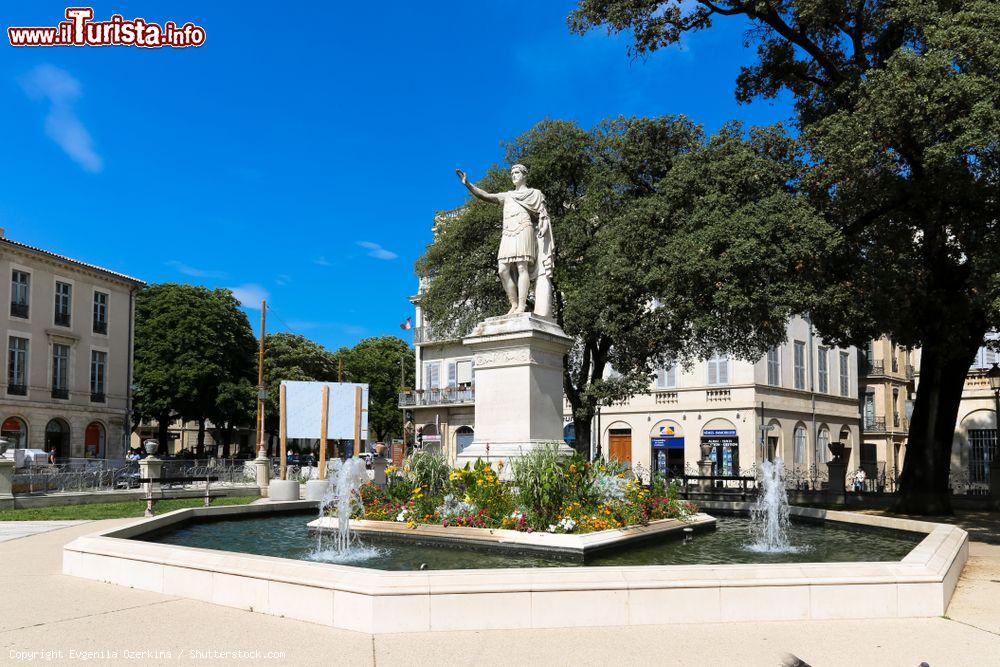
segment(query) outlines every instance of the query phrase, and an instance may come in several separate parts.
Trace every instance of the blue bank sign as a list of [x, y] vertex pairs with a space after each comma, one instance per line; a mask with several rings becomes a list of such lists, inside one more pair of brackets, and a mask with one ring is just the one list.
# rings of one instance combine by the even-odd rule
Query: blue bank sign
[[703, 431], [703, 436], [708, 437], [734, 437], [738, 434], [735, 429], [707, 429]]

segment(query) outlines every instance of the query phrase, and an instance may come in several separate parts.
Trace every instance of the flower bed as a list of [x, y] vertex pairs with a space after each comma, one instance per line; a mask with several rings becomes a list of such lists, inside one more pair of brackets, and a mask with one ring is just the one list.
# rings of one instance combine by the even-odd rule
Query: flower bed
[[685, 519], [697, 511], [691, 503], [677, 498], [677, 488], [658, 477], [653, 478], [649, 487], [644, 487], [619, 464], [606, 462], [590, 463], [578, 456], [563, 457], [553, 448], [539, 448], [513, 463], [508, 480], [501, 480], [502, 462], [495, 471], [491, 464], [480, 460], [474, 465], [452, 470], [441, 456], [429, 453], [418, 453], [408, 458], [400, 469], [388, 468], [386, 488], [369, 484], [362, 487], [352, 518], [406, 523], [412, 529], [416, 524], [581, 534], [633, 526], [642, 526], [661, 519]]

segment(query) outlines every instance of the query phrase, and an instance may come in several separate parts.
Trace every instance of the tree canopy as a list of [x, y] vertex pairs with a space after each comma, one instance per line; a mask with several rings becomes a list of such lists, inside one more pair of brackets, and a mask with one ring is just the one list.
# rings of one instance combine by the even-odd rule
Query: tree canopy
[[902, 345], [922, 347], [920, 379], [903, 470], [901, 510], [934, 512], [949, 510], [948, 481], [953, 433], [966, 372], [987, 331], [1000, 323], [1000, 263], [997, 195], [1000, 178], [1000, 5], [986, 0], [862, 2], [722, 0], [718, 1], [582, 0], [568, 19], [571, 30], [581, 33], [599, 27], [633, 34], [632, 54], [646, 54], [679, 41], [686, 32], [709, 29], [715, 21], [739, 15], [752, 24], [745, 41], [756, 46], [757, 60], [744, 65], [735, 85], [738, 100], [773, 97], [784, 89], [793, 95], [802, 157], [790, 182], [840, 238], [815, 258], [816, 270], [809, 275], [810, 311], [820, 334], [838, 342], [860, 344], [883, 333]]
[[249, 382], [253, 375], [255, 341], [246, 316], [231, 291], [169, 283], [148, 286], [137, 296], [134, 381], [136, 385], [134, 408], [137, 416], [159, 421], [161, 447], [166, 441], [166, 429], [170, 419], [177, 417], [201, 421], [218, 416], [225, 408], [227, 390], [220, 405], [220, 388]]
[[[565, 368], [564, 389], [572, 407], [579, 449], [589, 450], [591, 421], [597, 407], [646, 390], [656, 366], [728, 350], [753, 359], [784, 338], [787, 316], [806, 308], [813, 293], [803, 287], [802, 275], [811, 272], [811, 257], [826, 251], [835, 233], [790, 186], [800, 157], [795, 142], [778, 129], [745, 132], [733, 124], [709, 140], [699, 126], [682, 117], [609, 119], [588, 131], [566, 121], [543, 121], [507, 145], [507, 161], [528, 165], [530, 185], [543, 191], [552, 217], [557, 257], [554, 280], [557, 321], [576, 342]], [[505, 306], [497, 281], [495, 253], [499, 238], [499, 211], [476, 200], [440, 219], [436, 241], [418, 263], [418, 272], [433, 277], [421, 302], [430, 321], [465, 328], [484, 317], [501, 313]], [[479, 184], [489, 192], [510, 189], [504, 170], [493, 168]], [[759, 284], [759, 290], [744, 289], [749, 281]]]
[[344, 364], [345, 376], [353, 382], [367, 383], [369, 387], [368, 419], [370, 439], [385, 442], [393, 437], [402, 437], [402, 413], [398, 406], [399, 392], [402, 387], [411, 386], [414, 380], [413, 349], [403, 340], [395, 336], [382, 336], [363, 339], [347, 351]]

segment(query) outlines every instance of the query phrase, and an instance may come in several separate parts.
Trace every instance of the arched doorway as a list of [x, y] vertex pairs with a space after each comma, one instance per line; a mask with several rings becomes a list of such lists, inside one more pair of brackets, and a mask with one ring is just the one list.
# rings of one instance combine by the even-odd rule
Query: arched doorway
[[437, 426], [434, 422], [425, 425], [419, 430], [418, 437], [418, 441], [424, 451], [440, 451], [441, 445], [441, 437]]
[[683, 474], [685, 465], [684, 450], [685, 444], [682, 427], [674, 420], [662, 420], [653, 426], [650, 432], [651, 454], [651, 466], [654, 473], [672, 476], [678, 476]]
[[85, 433], [85, 439], [84, 456], [88, 458], [100, 458], [105, 452], [106, 431], [102, 423], [94, 421], [87, 426]]
[[65, 458], [69, 456], [70, 450], [70, 427], [63, 419], [56, 418], [49, 421], [45, 430], [45, 450], [49, 452], [54, 451], [57, 458]]
[[708, 448], [709, 460], [713, 461], [713, 474], [717, 476], [733, 476], [739, 474], [739, 443], [735, 425], [727, 419], [716, 418], [709, 421], [702, 430], [700, 446]]
[[632, 432], [630, 427], [626, 423], [619, 422], [611, 425], [608, 431], [608, 449], [607, 456], [608, 460], [616, 460], [622, 463], [631, 464], [632, 458]]
[[0, 428], [0, 437], [8, 441], [8, 445], [10, 449], [22, 449], [27, 447], [27, 427], [25, 422], [21, 419], [17, 417], [9, 417], [3, 421], [2, 428]]
[[456, 451], [459, 454], [467, 447], [472, 444], [474, 437], [474, 431], [471, 427], [464, 425], [458, 428], [455, 433]]

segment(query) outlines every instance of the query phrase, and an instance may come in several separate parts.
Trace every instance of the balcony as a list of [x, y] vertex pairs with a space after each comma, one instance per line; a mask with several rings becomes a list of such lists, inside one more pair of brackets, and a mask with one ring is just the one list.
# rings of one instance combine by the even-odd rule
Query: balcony
[[871, 361], [865, 360], [864, 365], [865, 376], [885, 376], [885, 366], [884, 361]]
[[102, 334], [107, 335], [108, 325], [107, 321], [95, 320], [93, 322], [93, 332], [98, 334]]
[[104, 392], [92, 392], [90, 399], [92, 403], [105, 403], [106, 398]]
[[7, 384], [7, 394], [12, 395], [27, 396], [27, 386], [23, 384]]
[[54, 319], [54, 324], [58, 326], [71, 327], [71, 320], [69, 312], [60, 312], [56, 311]]
[[469, 332], [456, 332], [447, 330], [440, 327], [429, 326], [428, 325], [413, 328], [414, 344], [423, 344], [443, 342], [460, 341]]
[[53, 387], [51, 391], [51, 397], [55, 399], [69, 399], [69, 393], [68, 388], [59, 388]]
[[475, 391], [474, 387], [463, 388], [455, 387], [416, 390], [399, 393], [399, 407], [404, 408], [439, 405], [470, 405], [475, 403]]
[[868, 433], [887, 433], [886, 418], [882, 417], [880, 418], [866, 418], [863, 422], [863, 432]]
[[29, 316], [29, 305], [26, 303], [20, 303], [12, 302], [10, 306], [10, 316], [27, 319]]

